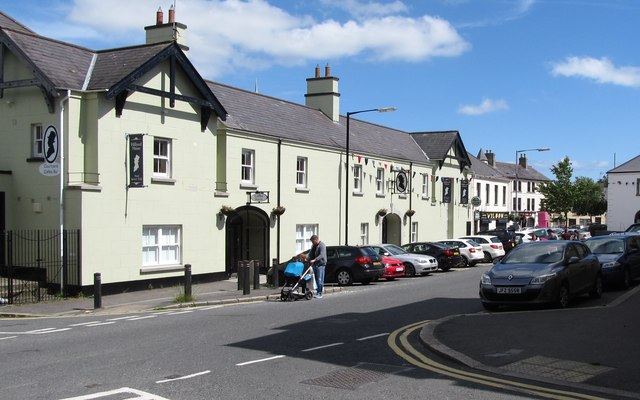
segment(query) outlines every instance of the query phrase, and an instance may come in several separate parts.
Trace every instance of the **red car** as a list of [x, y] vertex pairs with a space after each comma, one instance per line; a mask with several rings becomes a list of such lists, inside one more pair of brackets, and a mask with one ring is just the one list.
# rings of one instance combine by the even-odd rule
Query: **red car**
[[379, 278], [384, 278], [390, 281], [396, 278], [400, 277], [404, 277], [405, 273], [405, 268], [402, 262], [398, 259], [386, 256], [382, 256], [382, 262], [385, 267], [385, 272]]

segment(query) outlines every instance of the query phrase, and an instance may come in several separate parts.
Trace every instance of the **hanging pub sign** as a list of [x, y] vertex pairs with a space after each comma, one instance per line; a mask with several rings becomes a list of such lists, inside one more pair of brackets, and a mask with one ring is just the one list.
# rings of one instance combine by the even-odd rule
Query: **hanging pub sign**
[[443, 203], [451, 203], [452, 187], [452, 182], [451, 184], [452, 179], [447, 177], [442, 177], [441, 180], [442, 180], [443, 188]]
[[468, 204], [469, 202], [469, 182], [467, 179], [463, 179], [459, 182], [461, 182], [461, 193], [460, 204]]
[[405, 193], [407, 190], [408, 182], [408, 178], [407, 173], [403, 170], [401, 170], [396, 173], [395, 181], [394, 189], [395, 187], [395, 193]]
[[129, 142], [129, 187], [144, 187], [143, 162], [143, 134], [128, 134]]

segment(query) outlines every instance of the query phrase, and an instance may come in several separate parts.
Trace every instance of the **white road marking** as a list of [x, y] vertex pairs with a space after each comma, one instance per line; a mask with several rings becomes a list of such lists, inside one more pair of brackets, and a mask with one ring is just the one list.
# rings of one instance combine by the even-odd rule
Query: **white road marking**
[[[155, 395], [134, 389], [125, 387], [124, 388], [87, 395], [70, 398], [60, 399], [63, 400], [89, 400], [93, 399], [106, 398], [114, 395], [123, 394], [133, 394], [137, 397], [127, 397], [126, 400], [170, 400], [165, 398]], [[117, 396], [121, 399], [123, 397]]]
[[42, 329], [34, 330], [25, 332], [28, 333], [33, 333], [35, 334], [40, 333], [44, 333], [48, 331], [52, 331], [58, 329], [56, 328], [44, 328]]
[[8, 336], [10, 337], [6, 337], [0, 338], [0, 340], [5, 340], [10, 339], [17, 338], [17, 336]]
[[388, 333], [382, 333], [380, 334], [374, 335], [366, 337], [355, 339], [358, 341], [362, 341], [376, 338], [381, 337], [387, 336], [390, 334]]
[[116, 321], [125, 320], [138, 317], [136, 316], [138, 315], [130, 315], [132, 316], [128, 316], [115, 318], [108, 319], [107, 321]]
[[194, 312], [192, 310], [189, 310], [185, 311], [180, 311], [168, 313], [165, 315], [177, 315], [190, 313]]
[[343, 345], [345, 343], [339, 342], [331, 344], [330, 344], [307, 349], [301, 350], [303, 352], [308, 352], [323, 349], [331, 347]]
[[188, 379], [199, 376], [203, 375], [208, 374], [212, 371], [209, 370], [205, 371], [180, 377], [177, 378], [167, 379], [156, 381], [156, 383], [163, 383], [175, 381], [180, 380]]
[[74, 327], [88, 325], [93, 324], [100, 323], [103, 321], [90, 321], [86, 322], [74, 324], [69, 325], [69, 326]]
[[134, 321], [146, 319], [152, 318], [156, 318], [156, 316], [154, 315], [148, 315], [150, 316], [146, 316], [134, 318], [128, 319], [128, 321]]
[[106, 322], [99, 322], [92, 324], [85, 325], [85, 327], [92, 327], [108, 325], [117, 323], [113, 321], [108, 321]]
[[267, 358], [250, 361], [245, 362], [236, 364], [236, 366], [243, 366], [261, 362], [270, 361], [276, 359], [284, 358], [286, 356], [282, 355], [280, 355], [276, 356]]

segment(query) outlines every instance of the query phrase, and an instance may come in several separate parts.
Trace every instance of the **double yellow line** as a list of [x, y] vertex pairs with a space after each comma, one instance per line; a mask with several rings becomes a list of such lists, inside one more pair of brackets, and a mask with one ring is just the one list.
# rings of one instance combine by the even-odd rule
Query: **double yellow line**
[[410, 344], [408, 338], [410, 334], [423, 327], [431, 321], [427, 321], [418, 322], [401, 328], [391, 333], [388, 338], [388, 344], [393, 351], [399, 356], [415, 366], [424, 369], [458, 380], [476, 383], [482, 385], [497, 388], [515, 391], [551, 399], [566, 400], [606, 400], [605, 398], [584, 394], [560, 390], [522, 383], [517, 381], [469, 372], [453, 368], [437, 362], [427, 357]]

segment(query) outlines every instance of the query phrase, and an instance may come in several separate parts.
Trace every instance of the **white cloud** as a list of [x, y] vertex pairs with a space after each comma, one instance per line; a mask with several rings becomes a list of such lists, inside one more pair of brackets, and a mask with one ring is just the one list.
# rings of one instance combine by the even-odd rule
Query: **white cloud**
[[568, 57], [562, 62], [552, 64], [552, 68], [551, 72], [553, 76], [580, 77], [590, 79], [602, 84], [612, 84], [630, 87], [640, 87], [640, 68], [636, 67], [617, 67], [608, 58], [602, 58], [598, 59], [589, 57]]
[[458, 113], [469, 115], [480, 115], [507, 110], [510, 109], [506, 101], [502, 99], [495, 100], [484, 98], [480, 104], [476, 105], [463, 105], [458, 108]]
[[[186, 41], [190, 48], [189, 57], [206, 78], [215, 78], [235, 69], [257, 70], [276, 65], [298, 65], [310, 62], [322, 62], [351, 57], [359, 57], [366, 61], [390, 60], [415, 62], [437, 57], [456, 57], [471, 47], [447, 21], [427, 15], [415, 18], [398, 15], [406, 11], [406, 6], [400, 1], [385, 3], [360, 0], [348, 0], [341, 5], [359, 18], [342, 21], [327, 18], [318, 22], [314, 16], [297, 14], [276, 6], [265, 0], [179, 0], [176, 7], [176, 21], [187, 24]], [[80, 43], [88, 38], [104, 38], [104, 47], [115, 47], [113, 43], [137, 44], [144, 40], [144, 26], [153, 25], [158, 3], [151, 0], [74, 0], [64, 21], [66, 28], [57, 32], [37, 32], [75, 43]], [[83, 37], [72, 38], [73, 32], [83, 32]], [[163, 8], [166, 21], [169, 5]], [[334, 0], [323, 0], [335, 4]]]
[[389, 3], [373, 2], [364, 2], [360, 0], [321, 0], [322, 4], [342, 9], [346, 11], [355, 17], [360, 18], [371, 16], [381, 16], [408, 12], [408, 7], [401, 1], [397, 0]]

